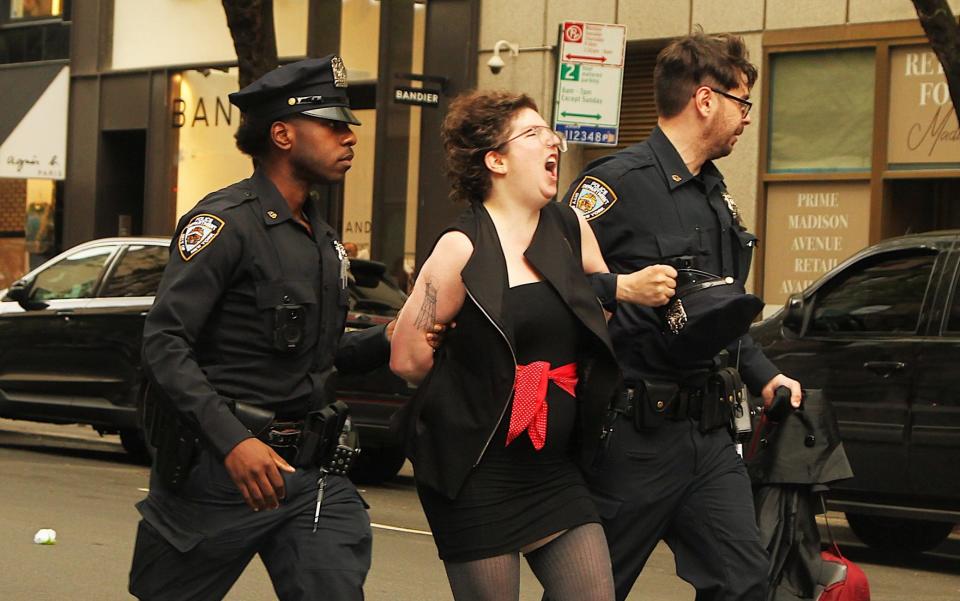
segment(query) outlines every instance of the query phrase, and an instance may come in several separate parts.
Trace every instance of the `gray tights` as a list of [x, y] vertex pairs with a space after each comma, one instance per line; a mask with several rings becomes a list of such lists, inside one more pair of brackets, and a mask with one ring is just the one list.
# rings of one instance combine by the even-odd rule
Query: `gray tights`
[[[609, 552], [602, 527], [597, 522], [573, 528], [545, 545], [525, 554], [527, 562], [552, 601], [611, 601], [615, 598]], [[473, 561], [444, 563], [455, 601], [517, 601], [519, 597], [520, 569], [519, 553], [515, 552]]]

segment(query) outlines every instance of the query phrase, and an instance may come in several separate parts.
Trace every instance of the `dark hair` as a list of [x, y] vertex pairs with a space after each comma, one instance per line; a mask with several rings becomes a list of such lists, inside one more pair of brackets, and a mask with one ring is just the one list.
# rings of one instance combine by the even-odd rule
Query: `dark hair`
[[658, 114], [662, 117], [672, 117], [681, 112], [700, 85], [717, 85], [726, 90], [737, 88], [741, 83], [741, 75], [746, 77], [748, 88], [752, 87], [757, 78], [757, 69], [749, 60], [748, 51], [742, 37], [725, 33], [707, 35], [700, 30], [672, 42], [659, 53], [654, 73], [655, 97]]
[[519, 110], [526, 108], [538, 110], [535, 101], [526, 94], [503, 91], [472, 91], [458, 97], [451, 102], [442, 126], [442, 138], [446, 159], [445, 163], [446, 173], [451, 183], [450, 198], [480, 204], [489, 192], [491, 185], [490, 174], [484, 163], [485, 151], [494, 149], [503, 142], [511, 121]]
[[239, 150], [255, 159], [262, 159], [266, 154], [270, 147], [270, 131], [273, 121], [269, 121], [262, 119], [252, 118], [244, 115], [235, 134], [236, 145]]

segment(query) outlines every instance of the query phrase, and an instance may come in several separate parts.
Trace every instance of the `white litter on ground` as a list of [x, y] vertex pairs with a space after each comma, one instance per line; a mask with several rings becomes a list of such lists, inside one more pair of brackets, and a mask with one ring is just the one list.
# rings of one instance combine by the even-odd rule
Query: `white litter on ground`
[[34, 543], [44, 545], [52, 545], [56, 544], [56, 531], [52, 529], [39, 529], [34, 536]]

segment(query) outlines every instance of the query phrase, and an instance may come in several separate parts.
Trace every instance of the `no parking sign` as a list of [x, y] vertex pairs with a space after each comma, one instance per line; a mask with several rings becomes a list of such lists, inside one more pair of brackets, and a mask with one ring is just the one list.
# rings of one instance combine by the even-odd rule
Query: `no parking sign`
[[608, 145], [617, 145], [621, 94], [626, 37], [624, 25], [568, 21], [561, 24], [562, 29], [555, 98], [554, 125], [558, 132], [564, 134], [569, 142]]

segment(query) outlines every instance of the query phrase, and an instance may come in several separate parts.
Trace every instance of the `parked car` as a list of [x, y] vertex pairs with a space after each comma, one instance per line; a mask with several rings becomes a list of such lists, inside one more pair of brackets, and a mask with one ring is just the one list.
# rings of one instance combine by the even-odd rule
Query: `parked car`
[[[46, 422], [88, 424], [101, 433], [118, 433], [126, 451], [144, 458], [148, 451], [139, 428], [137, 397], [142, 377], [140, 351], [143, 325], [168, 258], [168, 238], [104, 238], [81, 244], [48, 261], [10, 286], [0, 297], [0, 417]], [[410, 396], [410, 388], [385, 366], [365, 375], [339, 378], [338, 396], [350, 404], [363, 449], [354, 472], [358, 480], [377, 481], [394, 476], [403, 464], [403, 453], [387, 431], [391, 414]], [[382, 263], [352, 259], [350, 286], [351, 304], [346, 327], [356, 330], [387, 322], [395, 316], [407, 296], [385, 277]]]
[[960, 230], [912, 235], [886, 240], [857, 253], [801, 293], [791, 295], [782, 310], [752, 328], [752, 334], [777, 366], [807, 388], [821, 388], [837, 412], [841, 435], [856, 477], [840, 483], [829, 493], [829, 505], [845, 512], [852, 530], [867, 544], [881, 548], [917, 551], [933, 548], [945, 539], [960, 520], [960, 302], [958, 263], [960, 259]]

